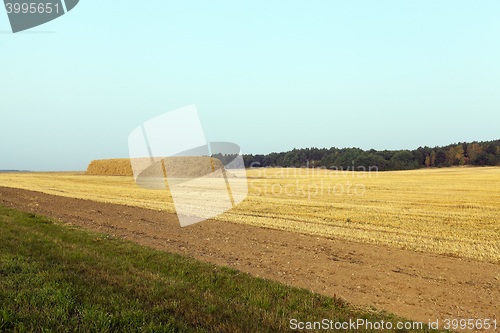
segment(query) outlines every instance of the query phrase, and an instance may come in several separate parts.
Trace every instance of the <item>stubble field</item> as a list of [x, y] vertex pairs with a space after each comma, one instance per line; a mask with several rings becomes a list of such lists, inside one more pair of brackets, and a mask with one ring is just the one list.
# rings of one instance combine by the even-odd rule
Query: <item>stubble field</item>
[[[247, 169], [249, 196], [238, 206], [214, 219], [367, 243], [386, 245], [399, 248], [473, 258], [494, 263], [500, 263], [500, 167], [455, 168], [386, 172], [354, 172], [313, 169]], [[123, 176], [93, 176], [72, 172], [59, 173], [0, 173], [0, 182], [3, 186], [26, 189], [62, 196], [141, 207], [161, 211], [176, 212], [169, 191], [143, 189], [136, 186], [133, 177]]]

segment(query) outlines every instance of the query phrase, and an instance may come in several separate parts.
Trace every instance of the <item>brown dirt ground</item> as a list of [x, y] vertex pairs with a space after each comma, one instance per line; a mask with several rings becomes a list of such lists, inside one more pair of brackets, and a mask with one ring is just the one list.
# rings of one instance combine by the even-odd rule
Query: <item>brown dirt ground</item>
[[376, 308], [426, 323], [430, 320], [442, 319], [496, 319], [500, 325], [500, 265], [453, 257], [402, 250], [388, 247], [358, 243], [211, 220], [181, 228], [176, 215], [140, 208], [63, 197], [19, 189], [0, 187], [0, 203], [14, 208], [47, 216], [94, 231], [105, 233], [157, 249], [189, 255], [199, 260], [227, 266], [258, 276], [278, 281], [290, 285], [304, 288], [330, 296], [340, 296], [357, 305], [372, 305]]

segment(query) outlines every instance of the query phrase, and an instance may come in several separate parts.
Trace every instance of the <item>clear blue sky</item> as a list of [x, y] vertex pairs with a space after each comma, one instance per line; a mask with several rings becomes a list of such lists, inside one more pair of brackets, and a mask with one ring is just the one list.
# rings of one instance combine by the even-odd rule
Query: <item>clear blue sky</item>
[[500, 139], [500, 2], [496, 0], [482, 1], [331, 1], [96, 1], [80, 0], [79, 5], [61, 18], [23, 33], [12, 34], [6, 13], [0, 14], [0, 169], [55, 170], [84, 170], [92, 159], [128, 157], [127, 138], [134, 128], [157, 115], [195, 103], [208, 141], [227, 141], [239, 144], [244, 153], [264, 153], [309, 147], [359, 147], [365, 149], [411, 149], [426, 145], [432, 146], [464, 141]]

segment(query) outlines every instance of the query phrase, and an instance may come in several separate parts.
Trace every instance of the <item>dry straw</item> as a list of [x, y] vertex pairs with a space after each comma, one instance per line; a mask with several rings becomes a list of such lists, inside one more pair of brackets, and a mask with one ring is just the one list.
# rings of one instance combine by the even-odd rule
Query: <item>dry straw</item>
[[[220, 220], [367, 243], [380, 244], [406, 249], [468, 257], [496, 263], [500, 262], [500, 168], [496, 167], [478, 168], [449, 168], [426, 170], [383, 172], [369, 175], [361, 173], [338, 174], [323, 170], [306, 173], [302, 170], [286, 169], [263, 169], [247, 170], [249, 195], [239, 206], [215, 218]], [[104, 162], [92, 162], [88, 170], [107, 174], [119, 172], [130, 175], [124, 177], [85, 175], [81, 173], [0, 173], [0, 183], [4, 186], [28, 189], [58, 195], [140, 207], [171, 212], [175, 211], [169, 191], [144, 190], [137, 186], [124, 160], [108, 160]], [[327, 192], [327, 187], [345, 188], [361, 184], [365, 190], [361, 196]], [[325, 190], [312, 195], [307, 189], [322, 186]], [[293, 190], [301, 185], [304, 192]], [[287, 186], [288, 192], [282, 191]]]

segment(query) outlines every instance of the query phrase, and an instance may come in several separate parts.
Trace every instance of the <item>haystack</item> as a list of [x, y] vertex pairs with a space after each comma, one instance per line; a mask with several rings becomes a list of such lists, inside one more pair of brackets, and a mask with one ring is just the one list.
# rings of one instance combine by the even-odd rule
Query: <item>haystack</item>
[[[162, 161], [165, 168], [166, 173], [169, 177], [188, 178], [193, 178], [206, 176], [211, 177], [223, 177], [221, 172], [213, 172], [219, 170], [225, 170], [224, 166], [219, 159], [208, 157], [170, 157], [166, 158], [154, 158], [153, 163], [150, 158], [144, 158], [134, 159], [134, 168], [140, 165], [151, 166], [150, 168], [140, 167], [145, 170], [140, 175], [148, 176], [148, 170], [152, 170], [156, 169]], [[113, 159], [93, 160], [89, 165], [85, 174], [92, 175], [134, 176], [133, 172], [131, 159], [122, 158], [120, 159]], [[226, 176], [234, 178], [237, 177], [226, 170]], [[154, 162], [155, 166], [152, 166]]]

